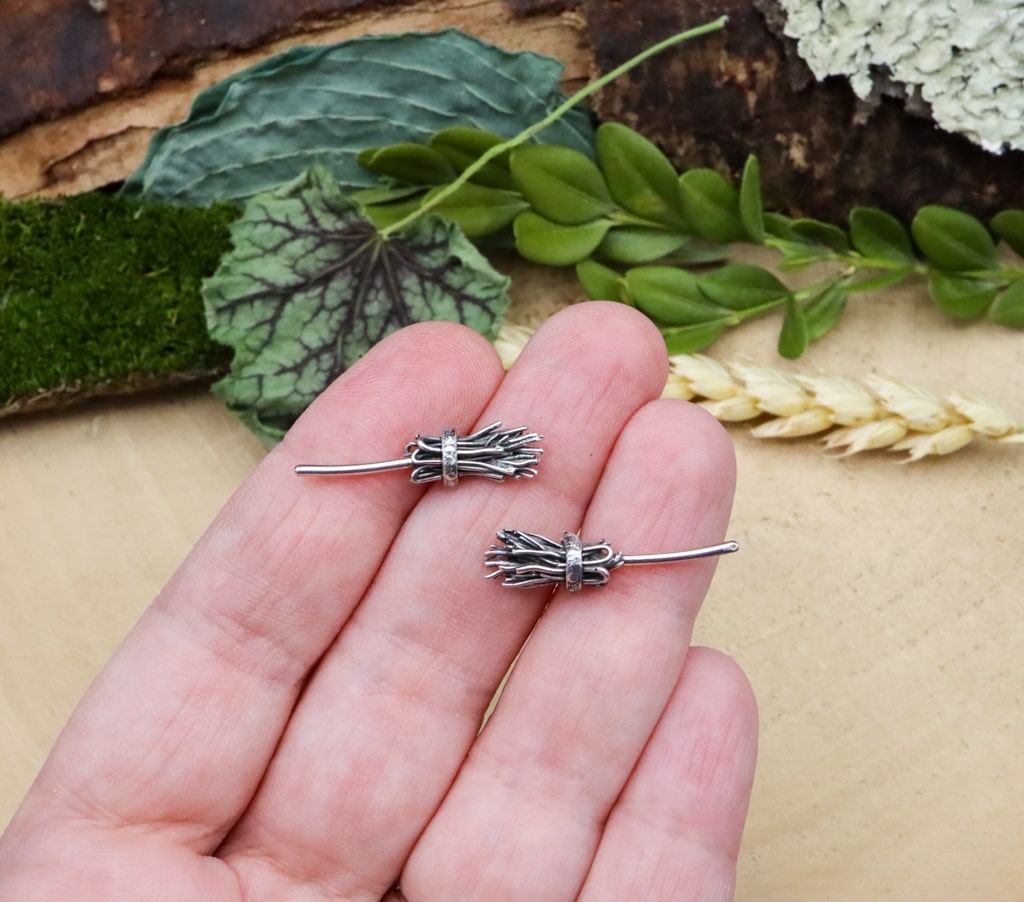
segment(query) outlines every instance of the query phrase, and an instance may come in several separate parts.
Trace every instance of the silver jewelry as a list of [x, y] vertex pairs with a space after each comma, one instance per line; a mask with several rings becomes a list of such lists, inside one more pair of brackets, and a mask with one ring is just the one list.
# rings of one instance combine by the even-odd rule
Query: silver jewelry
[[526, 427], [502, 430], [501, 422], [496, 422], [468, 436], [459, 438], [453, 428], [445, 429], [440, 437], [418, 436], [406, 445], [406, 456], [399, 459], [366, 464], [336, 465], [297, 465], [294, 472], [299, 475], [350, 475], [367, 474], [412, 467], [411, 481], [418, 484], [440, 481], [448, 488], [456, 487], [461, 476], [475, 475], [502, 482], [507, 477], [518, 478], [535, 476], [543, 449], [533, 445], [543, 437], [526, 431]]
[[568, 592], [575, 593], [585, 586], [600, 587], [608, 583], [611, 571], [624, 565], [639, 564], [655, 564], [696, 559], [735, 552], [739, 549], [738, 543], [732, 541], [693, 550], [645, 555], [628, 555], [614, 551], [606, 541], [592, 544], [583, 544], [576, 534], [565, 532], [560, 543], [539, 535], [503, 528], [496, 533], [503, 546], [492, 545], [485, 555], [485, 565], [496, 569], [486, 574], [487, 578], [502, 577], [502, 585], [519, 588], [563, 584]]

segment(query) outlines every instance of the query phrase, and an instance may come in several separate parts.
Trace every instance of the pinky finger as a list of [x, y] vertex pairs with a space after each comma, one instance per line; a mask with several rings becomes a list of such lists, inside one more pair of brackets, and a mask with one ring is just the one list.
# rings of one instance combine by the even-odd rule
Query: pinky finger
[[749, 803], [757, 746], [757, 713], [753, 693], [743, 673], [730, 658], [709, 648], [690, 649], [680, 680], [630, 778], [611, 813], [578, 902], [620, 902], [624, 899], [642, 899], [648, 902], [722, 901], [733, 899], [738, 849]]

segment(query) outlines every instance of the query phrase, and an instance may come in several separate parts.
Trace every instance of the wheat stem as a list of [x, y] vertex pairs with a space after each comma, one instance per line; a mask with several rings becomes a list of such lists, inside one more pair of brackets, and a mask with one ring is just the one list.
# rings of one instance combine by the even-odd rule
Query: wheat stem
[[[695, 401], [723, 422], [759, 421], [750, 431], [758, 438], [790, 438], [814, 435], [821, 436], [823, 447], [840, 458], [868, 450], [887, 449], [907, 452], [906, 462], [953, 453], [980, 437], [1004, 444], [1024, 444], [1024, 424], [1015, 421], [997, 405], [963, 392], [941, 397], [897, 379], [875, 375], [854, 379], [821, 374], [789, 374], [742, 360], [725, 366], [703, 355], [671, 355], [669, 374], [663, 396]], [[526, 326], [506, 323], [494, 344], [506, 368], [510, 367], [534, 331]]]

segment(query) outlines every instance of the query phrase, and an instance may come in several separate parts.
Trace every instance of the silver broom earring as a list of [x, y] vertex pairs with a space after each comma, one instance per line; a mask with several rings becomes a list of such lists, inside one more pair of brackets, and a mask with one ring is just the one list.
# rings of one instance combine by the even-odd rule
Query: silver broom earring
[[586, 545], [573, 533], [565, 532], [560, 543], [543, 536], [510, 529], [502, 529], [496, 533], [503, 546], [492, 545], [485, 555], [485, 566], [496, 568], [486, 574], [486, 578], [502, 577], [502, 585], [518, 588], [563, 584], [568, 592], [579, 592], [584, 586], [601, 587], [608, 583], [611, 571], [625, 565], [656, 564], [690, 560], [735, 552], [740, 548], [735, 540], [692, 550], [644, 555], [628, 555], [614, 551], [606, 541]]
[[418, 436], [407, 444], [405, 458], [366, 464], [322, 465], [301, 464], [294, 468], [297, 475], [362, 475], [412, 467], [411, 481], [418, 484], [440, 481], [448, 488], [455, 487], [462, 476], [479, 476], [501, 482], [508, 478], [530, 478], [536, 475], [542, 448], [534, 446], [543, 436], [527, 432], [526, 427], [502, 430], [500, 422], [496, 422], [468, 436], [459, 437], [453, 428], [445, 429], [440, 437]]

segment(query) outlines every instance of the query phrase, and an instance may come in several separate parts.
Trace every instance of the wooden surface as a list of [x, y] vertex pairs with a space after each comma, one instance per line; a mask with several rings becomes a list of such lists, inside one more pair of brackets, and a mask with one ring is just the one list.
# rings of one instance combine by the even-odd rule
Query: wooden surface
[[[1024, 773], [1019, 760], [1024, 738], [1020, 571], [1024, 499], [1024, 447], [977, 444], [953, 456], [904, 467], [886, 453], [833, 461], [808, 442], [777, 443], [755, 440], [741, 427], [732, 429], [740, 465], [732, 534], [743, 550], [723, 561], [698, 627], [697, 641], [726, 649], [745, 666], [759, 698], [762, 728], [759, 769], [740, 865], [740, 900], [911, 899], [1018, 899], [1024, 883]], [[231, 492], [262, 457], [262, 449], [212, 397], [195, 392], [98, 406], [0, 423], [0, 761], [0, 824], [6, 821], [83, 689]], [[991, 326], [953, 327], [916, 295], [896, 292], [857, 304], [835, 334], [795, 367], [858, 375], [873, 370], [900, 375], [937, 391], [965, 388], [1024, 413], [1020, 335]], [[714, 349], [722, 361], [742, 355], [774, 365], [774, 320], [745, 327]], [[518, 303], [572, 296], [571, 281], [528, 269], [515, 273]]]
[[[698, 627], [698, 641], [724, 648], [744, 665], [759, 697], [762, 727], [760, 762], [740, 866], [740, 900], [967, 899], [979, 902], [1020, 898], [1024, 881], [1024, 770], [1019, 763], [1024, 737], [1020, 571], [1024, 528], [1024, 447], [978, 444], [951, 457], [903, 467], [886, 453], [833, 461], [807, 441], [770, 444], [732, 428], [740, 466], [732, 533], [744, 549], [723, 561]], [[188, 392], [87, 407], [0, 423], [0, 777], [0, 824], [6, 823], [82, 691], [230, 493], [263, 456], [262, 448], [206, 393]], [[774, 357], [775, 319], [747, 326], [715, 346], [714, 356], [855, 376], [874, 371], [899, 376], [935, 391], [970, 390], [1024, 416], [1022, 336], [990, 325], [959, 327], [935, 313], [919, 291], [891, 292], [878, 298], [857, 298], [838, 330], [795, 365]], [[103, 143], [120, 128], [129, 137], [177, 116], [192, 93], [223, 71], [212, 67], [144, 103], [94, 108], [52, 130], [34, 127], [0, 145], [0, 176], [24, 175], [23, 192], [37, 191], [55, 171], [42, 164], [58, 155], [86, 188], [134, 165], [124, 146]], [[564, 55], [579, 48], [579, 28], [569, 20], [527, 19], [529, 31], [508, 32], [491, 3], [465, 3], [461, 22], [485, 36]], [[572, 280], [525, 269], [514, 276], [519, 305], [572, 297]], [[420, 17], [376, 23], [389, 29], [444, 25], [428, 7]]]

